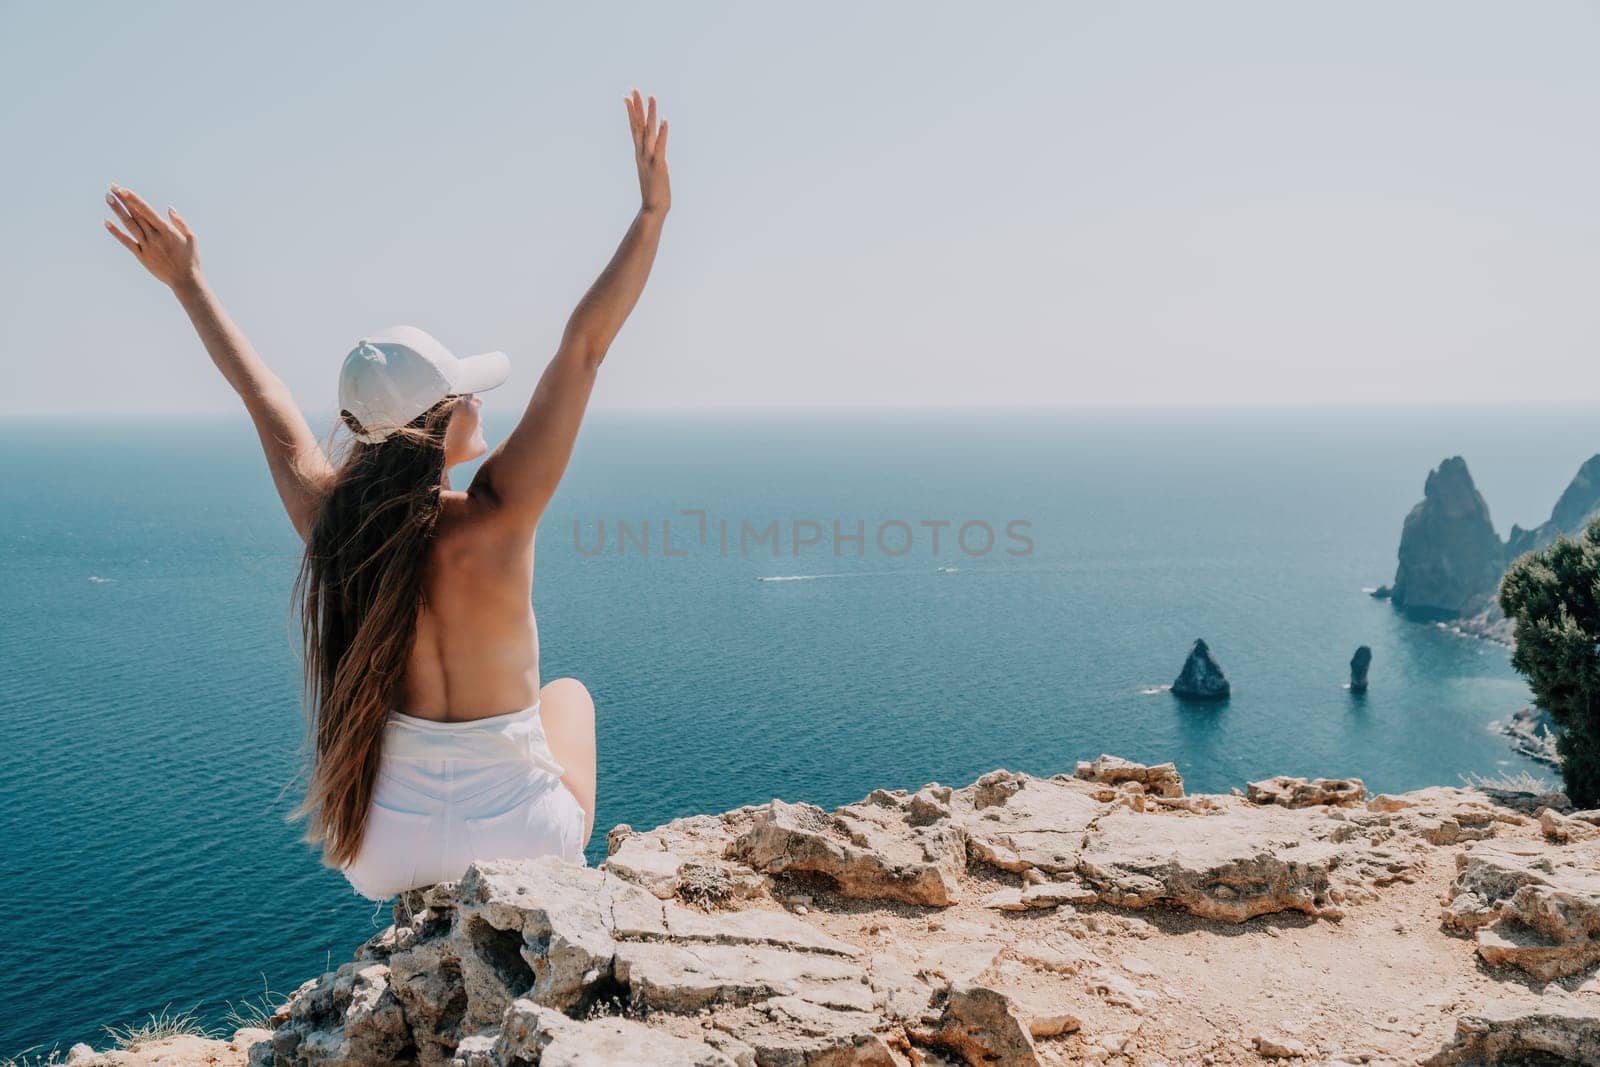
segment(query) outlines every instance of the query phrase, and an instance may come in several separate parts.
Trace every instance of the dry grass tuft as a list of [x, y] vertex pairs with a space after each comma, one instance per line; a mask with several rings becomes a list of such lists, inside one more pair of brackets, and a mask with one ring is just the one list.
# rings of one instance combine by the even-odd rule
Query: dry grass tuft
[[1525, 793], [1541, 796], [1559, 792], [1559, 788], [1546, 779], [1525, 771], [1512, 773], [1503, 773], [1492, 777], [1474, 773], [1460, 776], [1468, 787], [1488, 792]]
[[173, 1014], [169, 1004], [159, 1013], [152, 1013], [144, 1022], [120, 1027], [108, 1025], [101, 1028], [119, 1049], [134, 1051], [144, 1044], [180, 1036], [215, 1037], [214, 1033], [201, 1023], [194, 1008]]
[[287, 999], [286, 995], [271, 990], [263, 973], [262, 978], [263, 988], [260, 993], [247, 995], [237, 1003], [228, 1000], [228, 1010], [223, 1017], [224, 1027], [231, 1032], [243, 1028], [274, 1029], [272, 1019], [275, 1012]]

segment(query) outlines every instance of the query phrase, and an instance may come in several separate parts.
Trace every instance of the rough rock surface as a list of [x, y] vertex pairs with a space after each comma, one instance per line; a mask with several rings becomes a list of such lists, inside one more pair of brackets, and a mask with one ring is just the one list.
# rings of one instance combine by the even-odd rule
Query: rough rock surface
[[[1595, 1063], [1600, 928], [1600, 814], [1572, 813], [1545, 820], [1546, 799], [1440, 787], [1352, 803], [1353, 791], [1292, 778], [1267, 804], [1239, 796], [1184, 796], [1176, 770], [1102, 757], [1050, 779], [997, 770], [960, 789], [883, 790], [833, 811], [779, 801], [607, 836], [613, 854], [596, 869], [556, 861], [480, 861], [459, 881], [407, 892], [395, 904], [395, 923], [359, 947], [347, 963], [300, 986], [275, 1013], [271, 1031], [241, 1032], [231, 1044], [201, 1041], [100, 1054], [79, 1050], [75, 1064], [207, 1063], [258, 1067], [651, 1065], [793, 1067], [1114, 1064], [1260, 1064], [1264, 1058], [1311, 1062]], [[1285, 807], [1304, 788], [1340, 799]]]
[[1224, 700], [1230, 696], [1231, 686], [1220, 666], [1212, 656], [1204, 639], [1196, 639], [1180, 673], [1171, 686], [1171, 691], [1174, 695], [1191, 700]]
[[1415, 617], [1438, 619], [1468, 616], [1484, 608], [1493, 594], [1506, 565], [1505, 547], [1494, 529], [1487, 505], [1475, 486], [1464, 460], [1458, 456], [1445, 459], [1425, 480], [1424, 499], [1415, 506], [1404, 521], [1391, 600], [1396, 607]]
[[1147, 793], [1166, 798], [1179, 798], [1183, 796], [1183, 780], [1175, 765], [1169, 762], [1150, 766], [1135, 763], [1112, 755], [1103, 754], [1093, 761], [1078, 761], [1075, 770], [1075, 778], [1116, 786], [1128, 782], [1135, 782]]
[[1350, 675], [1349, 688], [1352, 693], [1365, 693], [1368, 688], [1368, 676], [1372, 659], [1372, 653], [1369, 646], [1363, 645], [1357, 648], [1350, 662]]
[[1367, 800], [1364, 783], [1359, 779], [1309, 779], [1284, 776], [1248, 783], [1247, 796], [1252, 803], [1271, 804], [1292, 808], [1315, 806], [1355, 806]]
[[[1459, 872], [1451, 888], [1446, 924], [1476, 937], [1478, 955], [1489, 965], [1510, 965], [1546, 982], [1579, 973], [1600, 961], [1600, 841], [1590, 839], [1572, 842], [1554, 850], [1525, 842], [1482, 842], [1457, 856]], [[1550, 820], [1542, 819], [1541, 829], [1547, 837]], [[1588, 825], [1576, 819], [1563, 819], [1564, 824]], [[1567, 833], [1557, 840], [1570, 841], [1576, 834]]]
[[[843, 895], [864, 899], [885, 899], [937, 906], [953, 904], [959, 895], [959, 874], [965, 863], [965, 837], [948, 815], [948, 791], [930, 787], [916, 798], [879, 789], [864, 802], [827, 813], [812, 805], [774, 801], [732, 845], [727, 854], [766, 874], [812, 873], [833, 880]], [[918, 807], [917, 799], [926, 799], [927, 812]]]
[[1425, 1062], [1428, 1067], [1487, 1064], [1562, 1064], [1585, 1065], [1600, 1064], [1600, 996], [1574, 997], [1554, 995], [1536, 999], [1512, 999], [1460, 1017], [1452, 1043]]

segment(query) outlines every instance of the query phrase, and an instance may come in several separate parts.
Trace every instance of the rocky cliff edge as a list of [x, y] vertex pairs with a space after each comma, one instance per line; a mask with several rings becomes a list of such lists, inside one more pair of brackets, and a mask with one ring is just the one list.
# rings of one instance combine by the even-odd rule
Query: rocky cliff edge
[[997, 770], [960, 789], [881, 790], [834, 811], [781, 801], [677, 820], [650, 831], [612, 830], [609, 859], [593, 870], [550, 860], [476, 863], [461, 880], [411, 892], [396, 900], [394, 924], [359, 947], [349, 962], [300, 986], [278, 1010], [269, 1029], [241, 1030], [230, 1043], [186, 1038], [113, 1053], [75, 1049], [74, 1064], [194, 1063], [342, 1067], [394, 1063], [502, 1067], [602, 1064], [817, 1067], [925, 1065], [1369, 1063], [1600, 1063], [1600, 812], [1570, 812], [1561, 798], [1443, 788], [1371, 798], [1357, 779], [1267, 779], [1236, 795], [1187, 795], [1176, 769], [1104, 757], [1049, 779]]

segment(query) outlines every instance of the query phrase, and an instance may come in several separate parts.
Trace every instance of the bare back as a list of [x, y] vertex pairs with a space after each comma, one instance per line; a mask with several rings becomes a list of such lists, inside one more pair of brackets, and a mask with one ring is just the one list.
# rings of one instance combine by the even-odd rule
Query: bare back
[[493, 505], [471, 493], [446, 490], [442, 495], [442, 511], [424, 575], [425, 603], [419, 614], [398, 710], [408, 715], [439, 721], [466, 721], [525, 709], [538, 700], [541, 686], [537, 626], [531, 602], [535, 541], [517, 528], [495, 521]]

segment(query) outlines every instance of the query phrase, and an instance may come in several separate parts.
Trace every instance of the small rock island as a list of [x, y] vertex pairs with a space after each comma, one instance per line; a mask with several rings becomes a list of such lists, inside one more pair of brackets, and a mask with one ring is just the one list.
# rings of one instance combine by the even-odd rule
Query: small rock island
[[1204, 639], [1196, 639], [1179, 675], [1172, 685], [1171, 692], [1176, 696], [1191, 700], [1218, 701], [1229, 699], [1231, 693], [1230, 683], [1221, 668], [1212, 656]]
[[1349, 688], [1351, 693], [1360, 694], [1366, 692], [1368, 687], [1368, 674], [1372, 658], [1372, 653], [1369, 646], [1363, 645], [1357, 648], [1350, 663], [1350, 677]]

